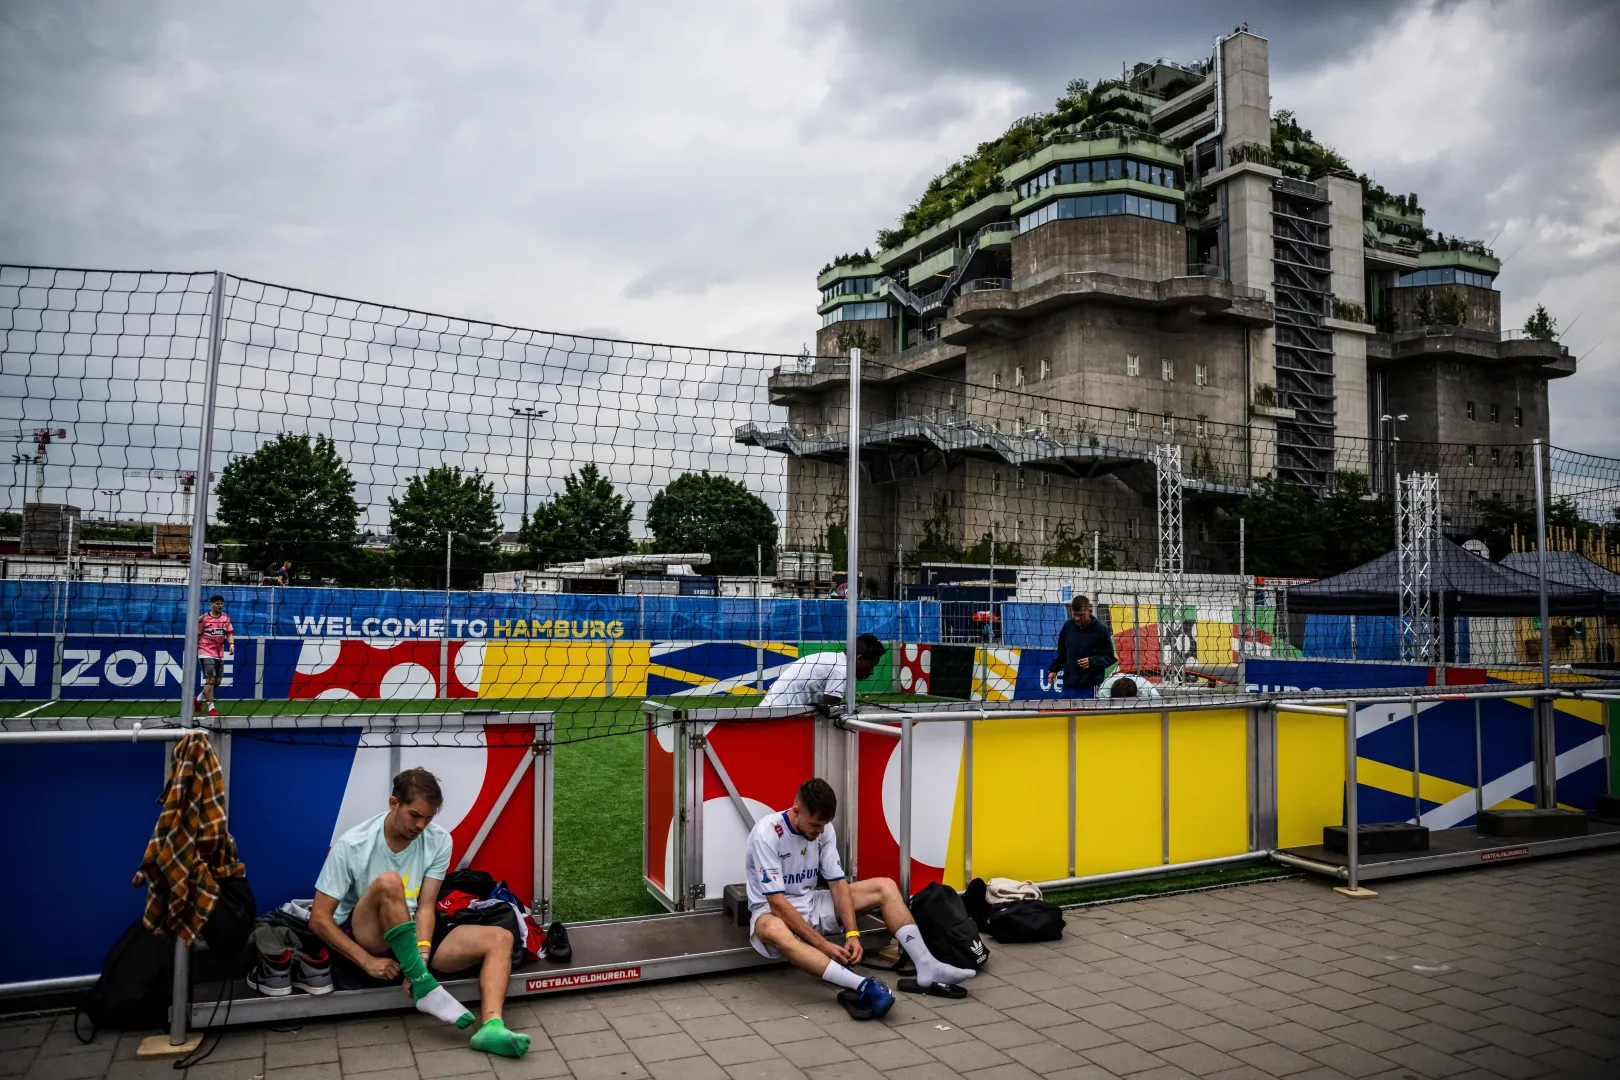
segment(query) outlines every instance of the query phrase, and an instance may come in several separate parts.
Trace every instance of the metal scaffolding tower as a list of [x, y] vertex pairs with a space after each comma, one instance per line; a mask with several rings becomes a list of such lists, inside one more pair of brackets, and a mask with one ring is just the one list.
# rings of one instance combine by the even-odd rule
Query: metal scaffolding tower
[[1402, 659], [1436, 663], [1439, 651], [1437, 627], [1431, 608], [1432, 585], [1431, 572], [1439, 520], [1438, 473], [1413, 473], [1396, 479], [1396, 522], [1398, 555], [1400, 640]]
[[1328, 214], [1329, 204], [1326, 189], [1308, 182], [1284, 177], [1274, 181], [1272, 210], [1276, 328], [1276, 404], [1295, 411], [1295, 419], [1277, 423], [1278, 474], [1306, 487], [1322, 490], [1332, 478], [1334, 434], [1333, 337], [1322, 321], [1330, 313], [1331, 275]]
[[1186, 665], [1194, 652], [1188, 639], [1184, 614], [1185, 587], [1184, 576], [1185, 558], [1183, 516], [1183, 497], [1182, 450], [1180, 446], [1162, 445], [1155, 450], [1157, 486], [1157, 569], [1160, 579], [1160, 602], [1158, 606], [1158, 625], [1161, 656], [1162, 682], [1168, 685], [1179, 685], [1185, 682]]

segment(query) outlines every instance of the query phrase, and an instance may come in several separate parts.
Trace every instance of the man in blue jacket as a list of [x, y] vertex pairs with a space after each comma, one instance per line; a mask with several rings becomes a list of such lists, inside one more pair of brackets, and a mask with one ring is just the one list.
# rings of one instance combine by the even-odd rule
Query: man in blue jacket
[[1087, 597], [1076, 595], [1071, 602], [1072, 618], [1063, 625], [1058, 636], [1056, 658], [1049, 670], [1049, 674], [1063, 673], [1065, 695], [1070, 697], [1091, 696], [1089, 691], [1101, 684], [1109, 668], [1117, 663], [1111, 634], [1108, 628], [1093, 618], [1091, 603]]

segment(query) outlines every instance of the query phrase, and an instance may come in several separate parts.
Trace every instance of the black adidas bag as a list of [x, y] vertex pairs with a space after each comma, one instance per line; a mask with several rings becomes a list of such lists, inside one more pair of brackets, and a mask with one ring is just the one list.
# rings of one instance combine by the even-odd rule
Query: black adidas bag
[[98, 979], [78, 1009], [92, 1023], [92, 1039], [97, 1028], [131, 1030], [162, 1027], [165, 1023], [172, 994], [173, 966], [173, 941], [146, 929], [141, 919], [137, 919], [120, 937], [108, 953]]
[[911, 898], [910, 909], [925, 945], [933, 956], [944, 963], [963, 968], [976, 970], [983, 967], [990, 956], [972, 919], [968, 916], [960, 896], [955, 890], [936, 882], [929, 885]]
[[1042, 942], [1059, 940], [1063, 937], [1064, 923], [1062, 910], [1058, 905], [1042, 900], [1025, 899], [992, 905], [986, 925], [988, 933], [1001, 944]]

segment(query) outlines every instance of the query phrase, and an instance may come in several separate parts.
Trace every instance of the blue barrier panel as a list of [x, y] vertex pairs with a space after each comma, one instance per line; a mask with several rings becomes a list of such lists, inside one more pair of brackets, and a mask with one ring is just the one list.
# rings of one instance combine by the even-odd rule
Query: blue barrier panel
[[51, 637], [8, 637], [0, 637], [0, 700], [38, 699], [50, 697], [55, 666], [55, 640]]
[[1070, 614], [1061, 603], [1044, 603], [1006, 602], [1001, 605], [1002, 639], [1004, 644], [1013, 647], [1055, 647], [1058, 633]]
[[[9, 861], [13, 869], [13, 886], [0, 891], [0, 924], [7, 928], [5, 948], [0, 949], [0, 983], [93, 975], [124, 928], [141, 916], [147, 890], [130, 886], [157, 818], [164, 781], [164, 759], [172, 744], [143, 741], [139, 743], [45, 744], [8, 745], [0, 757], [0, 782], [11, 804], [22, 809], [21, 827], [11, 830]], [[85, 798], [86, 787], [94, 789], [94, 798]]]

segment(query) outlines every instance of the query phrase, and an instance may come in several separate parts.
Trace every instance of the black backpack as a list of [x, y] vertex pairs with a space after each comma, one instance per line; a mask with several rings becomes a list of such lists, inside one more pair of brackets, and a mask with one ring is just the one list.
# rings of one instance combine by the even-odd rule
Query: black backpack
[[958, 967], [976, 970], [983, 967], [990, 956], [972, 919], [968, 916], [959, 893], [937, 881], [930, 884], [910, 899], [910, 909], [925, 945], [933, 956], [944, 963]]
[[165, 1023], [172, 994], [174, 942], [147, 929], [138, 918], [119, 938], [106, 956], [100, 976], [78, 1009], [92, 1024], [92, 1039], [97, 1028], [131, 1030], [162, 1027]]
[[992, 905], [986, 924], [987, 931], [997, 942], [1005, 944], [1042, 942], [1059, 940], [1063, 937], [1064, 921], [1062, 910], [1058, 905], [1042, 900], [1025, 899]]

